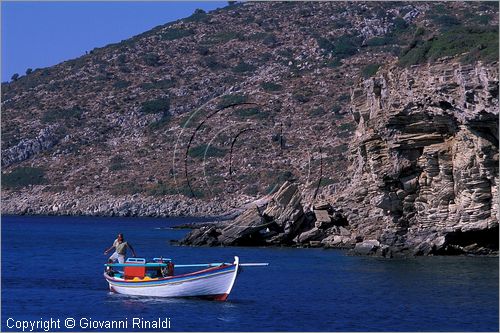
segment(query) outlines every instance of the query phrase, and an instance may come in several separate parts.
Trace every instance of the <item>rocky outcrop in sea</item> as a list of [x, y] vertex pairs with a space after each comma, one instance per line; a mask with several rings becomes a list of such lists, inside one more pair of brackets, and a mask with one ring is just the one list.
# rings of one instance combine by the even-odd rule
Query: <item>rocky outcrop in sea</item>
[[[341, 211], [333, 209], [331, 205], [326, 203], [315, 206], [313, 210], [305, 210], [302, 201], [302, 195], [298, 185], [286, 181], [281, 187], [265, 205], [250, 207], [236, 218], [210, 226], [206, 225], [191, 232], [180, 242], [181, 245], [212, 246], [222, 245], [227, 246], [263, 246], [267, 245], [276, 246], [330, 246], [343, 247], [350, 243], [350, 232], [345, 228], [347, 221]], [[340, 237], [340, 241], [334, 242], [334, 236]], [[322, 244], [321, 240], [326, 240]]]

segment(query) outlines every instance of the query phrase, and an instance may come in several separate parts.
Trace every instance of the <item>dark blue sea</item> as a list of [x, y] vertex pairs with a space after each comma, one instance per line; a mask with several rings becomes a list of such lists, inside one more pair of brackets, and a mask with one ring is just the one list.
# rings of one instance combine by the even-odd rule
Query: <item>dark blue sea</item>
[[[9, 326], [26, 321], [60, 320], [60, 328], [55, 331], [65, 331], [64, 320], [73, 317], [76, 326], [71, 331], [90, 331], [79, 326], [81, 321], [85, 323], [138, 318], [148, 321], [168, 318], [171, 331], [499, 331], [499, 258], [473, 257], [425, 257], [409, 259], [387, 259], [352, 256], [341, 250], [274, 248], [219, 247], [211, 248], [182, 247], [170, 245], [169, 240], [179, 239], [189, 231], [168, 229], [172, 225], [189, 222], [193, 219], [108, 218], [74, 217], [20, 217], [2, 216], [1, 227], [2, 331], [21, 331]], [[192, 299], [163, 299], [132, 297], [110, 293], [102, 274], [103, 264], [107, 257], [102, 252], [112, 244], [118, 232], [122, 232], [141, 257], [161, 256], [173, 258], [176, 263], [231, 262], [236, 254], [242, 262], [270, 262], [270, 267], [245, 268], [238, 278], [228, 301], [224, 303]], [[132, 330], [130, 322], [127, 330]]]

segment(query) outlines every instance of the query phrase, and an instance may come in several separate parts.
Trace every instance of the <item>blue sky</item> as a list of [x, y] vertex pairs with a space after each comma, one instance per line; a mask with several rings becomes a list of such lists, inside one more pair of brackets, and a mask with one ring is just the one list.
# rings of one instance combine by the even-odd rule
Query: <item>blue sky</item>
[[192, 14], [197, 7], [207, 11], [226, 6], [228, 1], [198, 2], [10, 2], [2, 1], [1, 5], [2, 13], [2, 82], [9, 81], [15, 72], [24, 75], [27, 68], [41, 68], [51, 66], [66, 60], [78, 57], [95, 48], [119, 41], [141, 33], [154, 27]]

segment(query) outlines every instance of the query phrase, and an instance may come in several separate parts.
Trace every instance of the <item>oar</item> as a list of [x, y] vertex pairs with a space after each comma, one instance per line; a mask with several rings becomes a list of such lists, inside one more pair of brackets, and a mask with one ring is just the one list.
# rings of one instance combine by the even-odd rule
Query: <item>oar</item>
[[224, 265], [232, 265], [228, 263], [210, 263], [208, 264], [174, 264], [175, 269], [176, 268], [189, 267], [210, 267]]
[[[208, 264], [175, 264], [176, 269], [177, 268], [188, 267], [211, 267], [223, 265], [231, 265], [234, 263], [210, 263]], [[267, 266], [270, 264], [268, 263], [242, 263], [238, 265], [247, 267], [254, 266]]]
[[[168, 265], [165, 263], [125, 263], [121, 264], [117, 263], [111, 264], [104, 264], [104, 266], [113, 267], [165, 267]], [[208, 264], [175, 264], [174, 266], [175, 268], [196, 267], [214, 267], [224, 265], [231, 265], [234, 263], [210, 263]], [[242, 263], [238, 265], [244, 267], [261, 266], [268, 266], [270, 263]]]

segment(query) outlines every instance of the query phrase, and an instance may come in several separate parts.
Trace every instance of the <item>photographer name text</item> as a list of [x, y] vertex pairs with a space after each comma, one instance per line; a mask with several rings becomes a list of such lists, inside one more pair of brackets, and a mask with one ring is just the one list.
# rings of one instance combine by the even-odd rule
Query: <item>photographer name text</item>
[[109, 329], [135, 329], [148, 330], [161, 329], [163, 330], [172, 328], [170, 318], [158, 318], [150, 320], [136, 317], [132, 318], [126, 318], [118, 320], [99, 320], [91, 318], [82, 317], [77, 319], [70, 317], [62, 319], [57, 318], [53, 318], [34, 320], [17, 320], [14, 318], [9, 317], [6, 321], [7, 328], [24, 332], [36, 332], [43, 331], [47, 332], [54, 331], [58, 331], [64, 329], [70, 329], [93, 330], [98, 329], [102, 330]]

